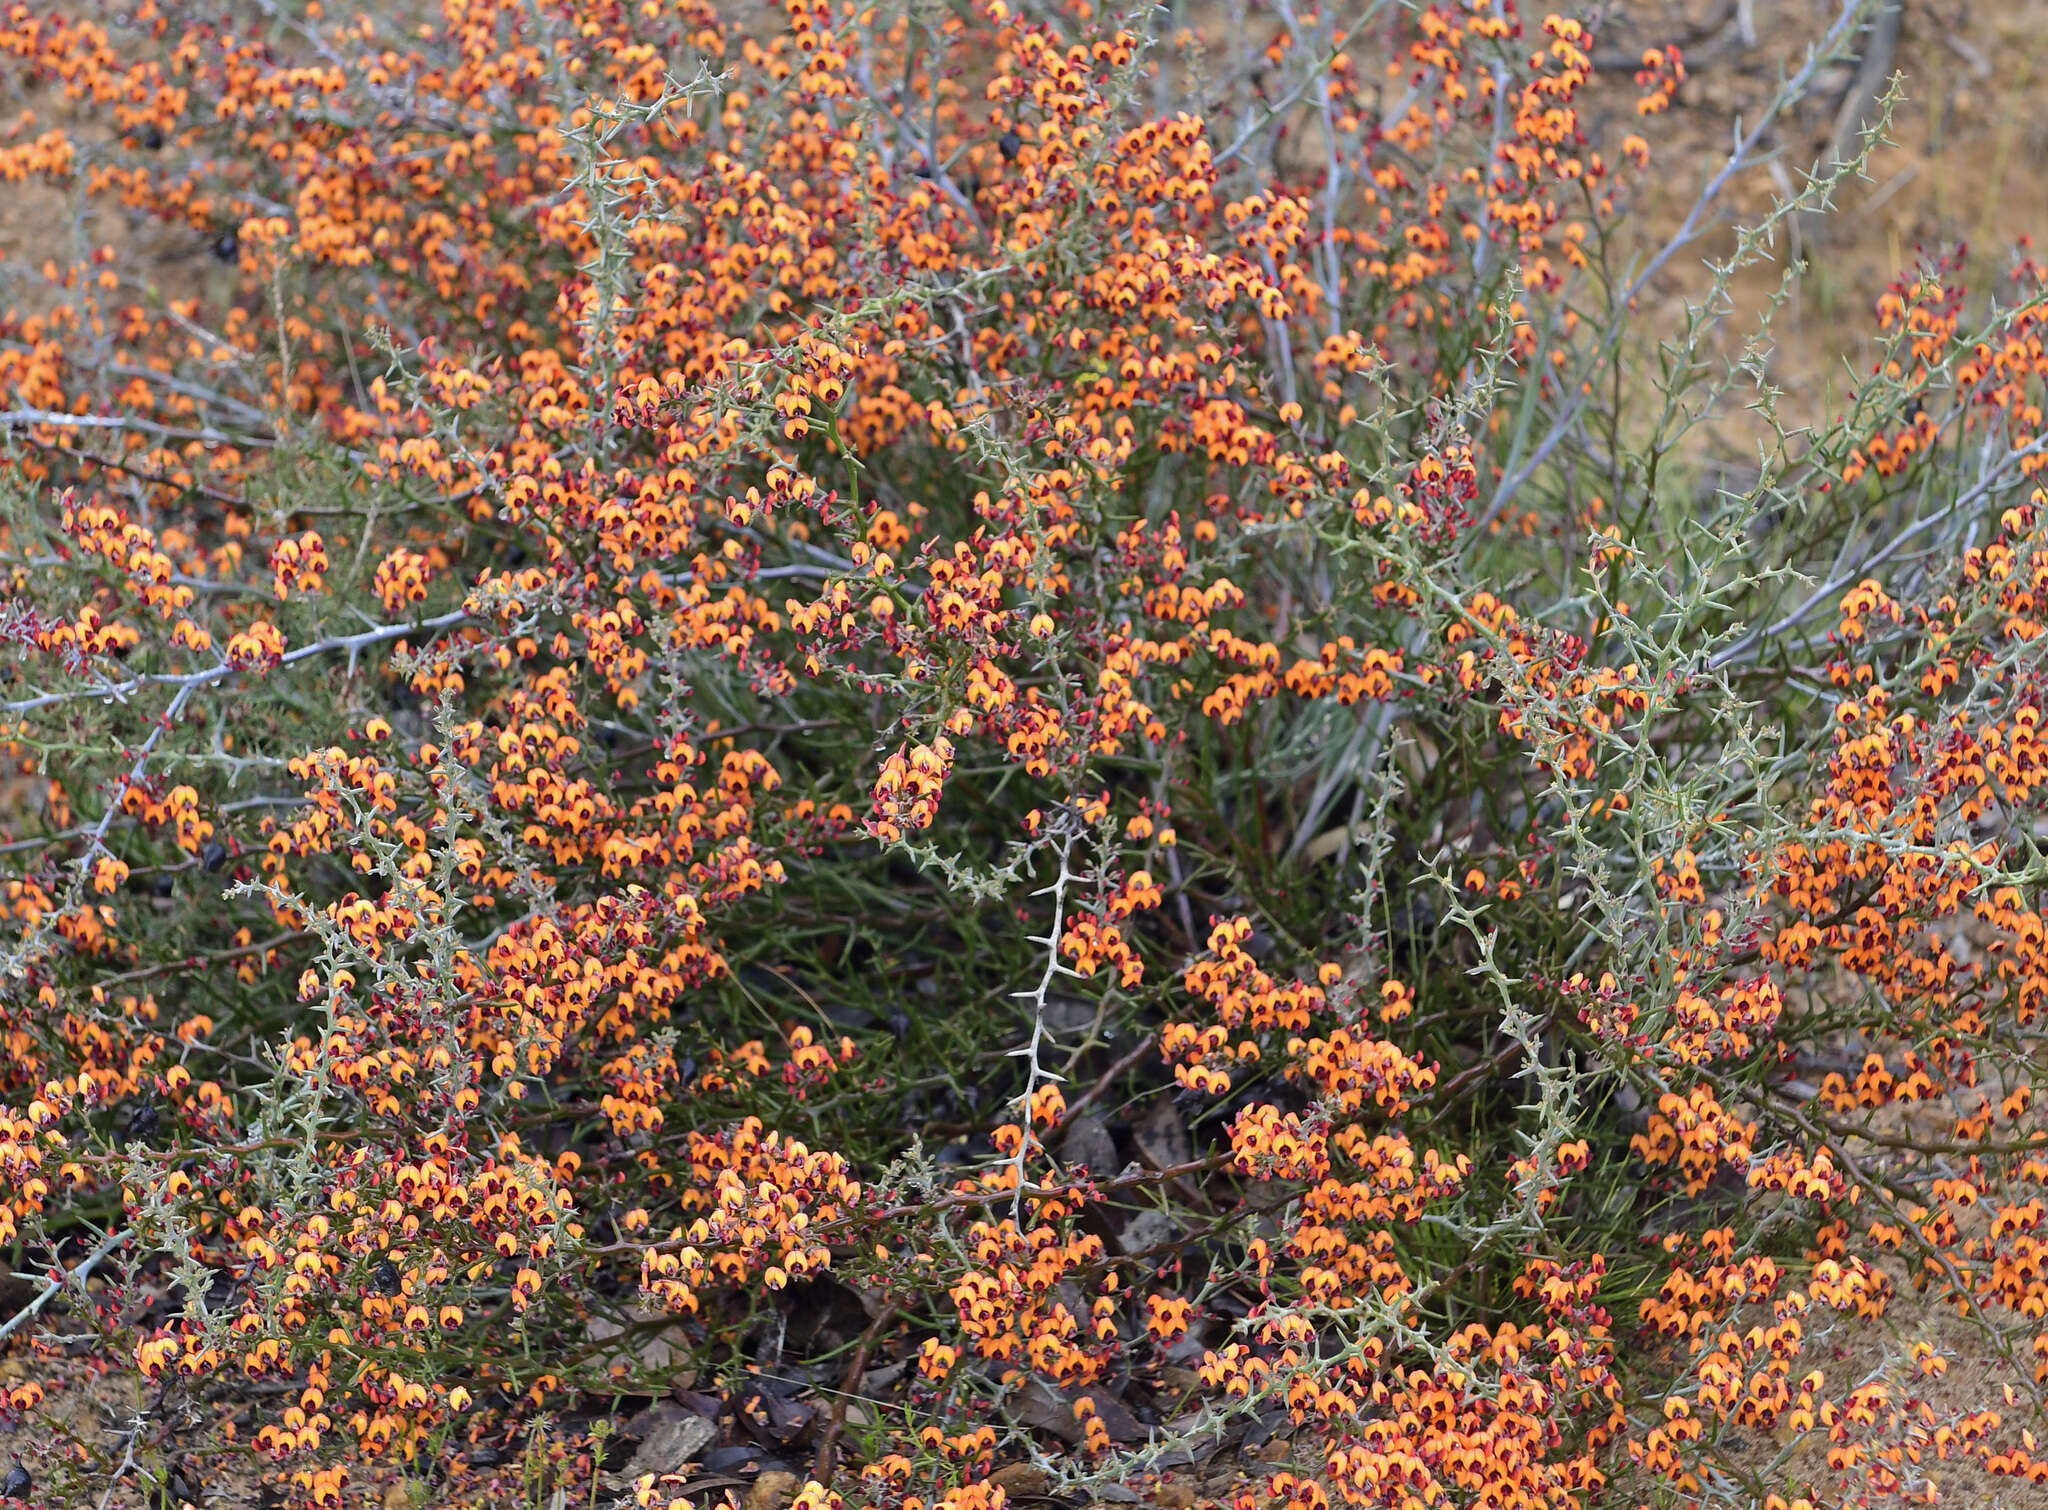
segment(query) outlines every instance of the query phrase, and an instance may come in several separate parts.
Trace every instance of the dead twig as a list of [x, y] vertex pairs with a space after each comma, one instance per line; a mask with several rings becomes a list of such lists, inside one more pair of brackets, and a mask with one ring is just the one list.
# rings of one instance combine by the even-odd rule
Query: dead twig
[[1070, 1122], [1095, 1101], [1118, 1079], [1137, 1064], [1154, 1045], [1155, 1035], [1148, 1032], [1136, 1046], [1110, 1066], [1091, 1088], [1068, 1106], [1062, 1116], [1062, 1121]]
[[850, 1404], [865, 1369], [867, 1359], [882, 1333], [901, 1316], [900, 1308], [891, 1305], [884, 1308], [863, 1332], [841, 1383], [841, 1387], [816, 1453], [811, 1477], [820, 1484], [829, 1484], [835, 1468], [836, 1444], [843, 1431]]

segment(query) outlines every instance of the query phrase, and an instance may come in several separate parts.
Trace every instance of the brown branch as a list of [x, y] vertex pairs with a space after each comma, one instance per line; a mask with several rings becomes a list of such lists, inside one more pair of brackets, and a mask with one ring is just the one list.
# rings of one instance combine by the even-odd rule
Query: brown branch
[[1121, 1076], [1136, 1065], [1154, 1045], [1155, 1035], [1148, 1032], [1135, 1047], [1109, 1067], [1091, 1088], [1065, 1109], [1061, 1119], [1063, 1123], [1070, 1122], [1097, 1099]]
[[102, 987], [129, 984], [167, 974], [210, 966], [257, 953], [265, 953], [312, 936], [308, 930], [296, 930], [261, 941], [206, 955], [189, 956], [181, 960], [166, 962], [106, 978], [94, 983]]
[[867, 1359], [882, 1332], [901, 1316], [896, 1305], [888, 1305], [873, 1319], [860, 1338], [851, 1361], [842, 1379], [841, 1388], [816, 1454], [811, 1476], [817, 1483], [829, 1485], [835, 1468], [836, 1444], [843, 1430], [850, 1402], [864, 1372]]
[[[1418, 1098], [1419, 1103], [1434, 1107], [1447, 1102], [1480, 1078], [1499, 1073], [1527, 1049], [1519, 1039], [1512, 1041], [1487, 1059], [1465, 1069], [1423, 1098]], [[1539, 1033], [1547, 1031], [1556, 1024], [1557, 1012], [1554, 1008], [1539, 1027]]]

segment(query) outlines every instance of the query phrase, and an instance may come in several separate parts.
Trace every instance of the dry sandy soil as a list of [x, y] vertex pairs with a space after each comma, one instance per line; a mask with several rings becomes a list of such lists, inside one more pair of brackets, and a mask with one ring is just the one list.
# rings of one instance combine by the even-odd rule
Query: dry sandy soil
[[[2015, 247], [2029, 237], [2048, 237], [2048, 113], [2036, 107], [2048, 58], [2048, 4], [2030, 0], [1905, 0], [1889, 62], [1900, 78], [1885, 144], [1871, 154], [1865, 176], [1838, 191], [1834, 216], [1801, 224], [1798, 246], [1779, 246], [1780, 259], [1795, 251], [1808, 264], [1775, 327], [1778, 349], [1771, 372], [1798, 412], [1815, 413], [1843, 387], [1844, 364], [1866, 353], [1875, 297], [1919, 255], [1967, 245], [1971, 289], [1989, 289], [2009, 271]], [[1659, 185], [1638, 228], [1647, 243], [1679, 223], [1702, 182], [1725, 161], [1736, 129], [1759, 119], [1781, 75], [1793, 72], [1839, 11], [1836, 0], [1659, 0], [1617, 6], [1602, 35], [1601, 61], [1619, 63], [1642, 47], [1673, 36], [1684, 42], [1689, 77], [1668, 120], [1652, 123]], [[1843, 63], [1823, 72], [1813, 97], [1777, 125], [1765, 142], [1776, 151], [1732, 184], [1726, 201], [1735, 215], [1754, 221], [1830, 154], [1845, 98], [1855, 92], [1857, 68]], [[1667, 319], [1684, 293], [1704, 286], [1697, 258], [1680, 258], [1663, 284]], [[1758, 268], [1738, 284], [1738, 303], [1757, 308], [1779, 284], [1780, 268]], [[1726, 236], [1702, 246], [1703, 255], [1726, 250]]]

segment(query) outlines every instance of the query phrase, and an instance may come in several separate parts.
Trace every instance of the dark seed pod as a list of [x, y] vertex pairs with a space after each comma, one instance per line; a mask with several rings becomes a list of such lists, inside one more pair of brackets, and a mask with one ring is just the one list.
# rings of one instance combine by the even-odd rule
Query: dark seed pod
[[400, 1286], [400, 1277], [397, 1268], [388, 1258], [378, 1264], [372, 1276], [372, 1283], [378, 1291], [387, 1295], [396, 1293]]
[[131, 1141], [146, 1141], [156, 1133], [160, 1125], [160, 1116], [153, 1104], [145, 1103], [133, 1110], [128, 1123], [127, 1136]]
[[33, 1489], [33, 1480], [27, 1469], [17, 1462], [6, 1476], [4, 1480], [0, 1480], [0, 1498], [20, 1499], [24, 1501]]
[[151, 124], [145, 128], [140, 139], [141, 146], [146, 150], [153, 152], [160, 150], [165, 145], [165, 135], [158, 126]]
[[160, 899], [166, 899], [172, 897], [175, 891], [175, 877], [167, 872], [156, 876], [153, 886], [154, 896]]
[[233, 262], [239, 255], [239, 237], [237, 232], [228, 232], [219, 237], [213, 244], [212, 252], [216, 259], [224, 263]]
[[496, 1467], [503, 1461], [502, 1455], [496, 1450], [489, 1448], [481, 1448], [472, 1452], [469, 1457], [470, 1465], [477, 1467]]
[[209, 840], [202, 851], [201, 859], [204, 869], [210, 873], [217, 872], [225, 863], [228, 853], [225, 846], [218, 840]]
[[998, 139], [999, 152], [1006, 161], [1015, 161], [1021, 149], [1021, 139], [1015, 131], [1004, 131]]

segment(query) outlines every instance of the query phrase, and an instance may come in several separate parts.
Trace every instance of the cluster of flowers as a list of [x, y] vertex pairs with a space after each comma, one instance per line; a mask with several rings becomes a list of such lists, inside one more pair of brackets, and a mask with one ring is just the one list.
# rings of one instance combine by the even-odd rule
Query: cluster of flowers
[[[1245, 1456], [1232, 1510], [1703, 1503], [1737, 1480], [1781, 1508], [1929, 1497], [1946, 1460], [2015, 1481], [2048, 1481], [2030, 1426], [2048, 1389], [2048, 1132], [2031, 1112], [2048, 957], [2033, 846], [2048, 785], [2039, 640], [2048, 630], [2048, 288], [2030, 263], [1980, 330], [1951, 263], [1903, 277], [1878, 308], [1868, 391], [1802, 464], [1800, 497], [1893, 509], [1969, 450], [1978, 480], [1911, 530], [1970, 517], [1966, 543], [1895, 581], [1882, 553], [1790, 612], [1724, 549], [1693, 592], [1650, 546], [1655, 484], [1614, 453], [1640, 425], [1582, 423], [1611, 390], [1638, 286], [1609, 260], [1647, 141], [1593, 142], [1588, 90], [1661, 114], [1685, 79], [1673, 47], [1602, 84], [1584, 24], [1493, 0], [1368, 9], [1256, 5], [1257, 34], [1138, 36], [1078, 0], [898, 8], [793, 0], [735, 19], [705, 0], [461, 0], [342, 21], [310, 2], [237, 33], [185, 0], [143, 0], [116, 23], [23, 2], [0, 14], [0, 63], [109, 124], [109, 140], [12, 122], [0, 167], [208, 246], [214, 269], [188, 297], [148, 300], [97, 252], [0, 317], [6, 880], [0, 895], [0, 1237], [37, 1289], [5, 1340], [37, 1363], [0, 1395], [0, 1416], [39, 1412], [36, 1481], [81, 1503], [138, 1459], [75, 1433], [58, 1314], [149, 1387], [156, 1458], [239, 1456], [296, 1504], [392, 1504], [403, 1482], [492, 1503], [499, 1450], [564, 1402], [666, 1392], [682, 1364], [730, 1382], [785, 1364], [842, 1389], [795, 1500], [802, 1510], [1003, 1510], [1003, 1461], [1036, 1453], [1075, 1485], [1149, 1473], [1253, 1419], [1293, 1434], [1289, 1462]], [[1972, 1321], [2007, 1366], [1998, 1400], [1936, 1397], [1945, 1357], [1924, 1340], [1881, 1377], [1840, 1364], [1839, 1329], [1894, 1316], [1913, 1289]], [[531, 1470], [597, 1493], [602, 1433], [529, 1443]], [[1763, 750], [1728, 668], [1777, 688], [1791, 755]], [[852, 1293], [863, 1321], [806, 1360], [789, 1318]], [[1184, 109], [1179, 87], [1221, 69], [1243, 108]], [[844, 1430], [892, 1349], [897, 1405]], [[659, 1474], [615, 1490], [640, 1506], [688, 1503]], [[1750, 536], [1686, 535], [1674, 560]]]

